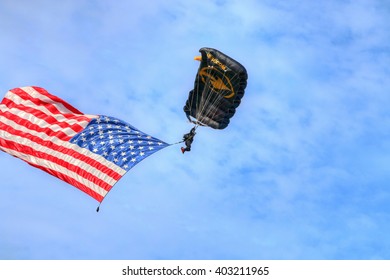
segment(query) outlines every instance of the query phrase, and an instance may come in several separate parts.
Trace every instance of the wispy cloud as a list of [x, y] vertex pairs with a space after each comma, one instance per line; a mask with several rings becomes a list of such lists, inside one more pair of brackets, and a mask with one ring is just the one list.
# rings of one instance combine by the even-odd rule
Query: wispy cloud
[[389, 193], [388, 189], [390, 152], [389, 83], [390, 63], [388, 8], [380, 1], [262, 1], [157, 1], [153, 5], [119, 0], [113, 5], [102, 1], [65, 1], [60, 4], [46, 1], [1, 2], [0, 7], [0, 59], [0, 80], [4, 93], [10, 88], [28, 85], [39, 85], [58, 95], [86, 113], [113, 115], [129, 122], [144, 131], [169, 142], [177, 142], [192, 127], [186, 121], [182, 108], [193, 83], [198, 65], [193, 59], [203, 45], [218, 48], [244, 64], [249, 75], [247, 92], [228, 128], [220, 131], [204, 128], [198, 130], [191, 153], [182, 156], [177, 146], [166, 149], [138, 165], [117, 184], [104, 203], [101, 212], [96, 216], [94, 201], [62, 182], [2, 153], [0, 159], [3, 181], [0, 199], [0, 258], [112, 259], [313, 259], [387, 259], [390, 240], [384, 233], [388, 231]]

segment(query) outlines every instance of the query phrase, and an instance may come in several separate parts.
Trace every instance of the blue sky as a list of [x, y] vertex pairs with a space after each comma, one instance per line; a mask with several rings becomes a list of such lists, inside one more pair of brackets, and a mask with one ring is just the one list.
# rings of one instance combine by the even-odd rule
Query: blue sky
[[110, 115], [125, 120], [141, 130], [170, 143], [177, 142], [191, 128], [182, 109], [193, 83], [198, 64], [193, 58], [201, 47], [217, 48], [239, 61], [247, 68], [249, 77], [246, 94], [231, 123], [225, 130], [199, 129], [191, 153], [181, 154], [179, 146], [168, 147], [143, 161], [123, 177], [105, 199], [100, 212], [96, 213], [97, 202], [69, 185], [4, 153], [0, 153], [0, 259], [390, 259], [390, 112], [390, 21], [390, 7], [388, 1], [370, 0], [270, 1], [240, 0], [193, 1], [165, 0], [144, 3], [140, 1], [91, 1], [83, 0], [53, 1], [1, 0], [0, 5], [0, 85], [4, 94], [11, 88], [32, 85], [43, 87], [67, 101], [84, 113]]

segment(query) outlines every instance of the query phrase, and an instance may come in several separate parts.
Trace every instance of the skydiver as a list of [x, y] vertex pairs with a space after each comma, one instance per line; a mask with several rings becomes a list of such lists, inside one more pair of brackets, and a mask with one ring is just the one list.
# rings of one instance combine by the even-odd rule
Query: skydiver
[[196, 135], [195, 129], [196, 131], [196, 127], [193, 127], [190, 132], [186, 134], [183, 135], [183, 140], [186, 146], [185, 148], [183, 147], [181, 147], [181, 150], [184, 155], [185, 151], [191, 151], [191, 145], [194, 139], [195, 133]]

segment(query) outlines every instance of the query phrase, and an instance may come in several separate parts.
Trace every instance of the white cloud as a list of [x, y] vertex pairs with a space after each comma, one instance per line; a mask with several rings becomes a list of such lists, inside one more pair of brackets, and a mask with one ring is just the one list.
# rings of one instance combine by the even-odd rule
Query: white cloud
[[[221, 131], [199, 128], [191, 153], [181, 155], [179, 145], [165, 149], [134, 168], [118, 183], [102, 205], [101, 214], [94, 214], [95, 203], [67, 185], [23, 163], [1, 153], [0, 162], [6, 183], [4, 196], [0, 196], [1, 213], [12, 213], [0, 230], [6, 237], [0, 244], [10, 252], [0, 258], [386, 258], [389, 241], [384, 235], [380, 244], [369, 237], [386, 231], [389, 194], [387, 189], [389, 158], [389, 96], [385, 90], [389, 87], [388, 12], [375, 1], [342, 2], [208, 1], [157, 1], [152, 5], [120, 1], [112, 5], [105, 2], [66, 1], [59, 6], [45, 0], [16, 6], [12, 1], [0, 3], [1, 36], [0, 52], [3, 93], [10, 88], [32, 84], [43, 86], [86, 113], [113, 115], [129, 122], [144, 131], [169, 142], [177, 142], [192, 127], [186, 121], [182, 108], [194, 81], [197, 64], [193, 58], [203, 46], [217, 47], [246, 65], [249, 75], [247, 92], [228, 128]], [[39, 236], [41, 230], [47, 230], [48, 247]], [[103, 238], [106, 246], [95, 247]], [[357, 243], [363, 243], [366, 249], [358, 248]]]

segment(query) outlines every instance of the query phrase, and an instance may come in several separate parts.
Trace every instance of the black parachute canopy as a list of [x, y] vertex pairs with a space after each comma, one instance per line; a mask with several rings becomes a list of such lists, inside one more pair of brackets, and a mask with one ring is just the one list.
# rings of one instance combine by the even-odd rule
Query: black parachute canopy
[[240, 103], [246, 87], [248, 78], [246, 70], [241, 64], [218, 50], [210, 48], [200, 48], [201, 57], [194, 58], [201, 61], [195, 80], [194, 89], [189, 92], [189, 96], [183, 109], [190, 121], [198, 125], [208, 126], [215, 129], [222, 129], [226, 128]]

